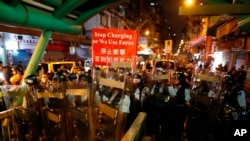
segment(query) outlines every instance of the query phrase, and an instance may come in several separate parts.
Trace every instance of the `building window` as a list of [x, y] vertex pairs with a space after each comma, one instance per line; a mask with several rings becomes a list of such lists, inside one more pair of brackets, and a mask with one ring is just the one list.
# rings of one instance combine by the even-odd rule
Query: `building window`
[[118, 28], [118, 20], [115, 16], [111, 16], [111, 27]]
[[100, 13], [100, 25], [104, 27], [108, 27], [108, 22], [109, 16], [108, 15], [104, 13]]

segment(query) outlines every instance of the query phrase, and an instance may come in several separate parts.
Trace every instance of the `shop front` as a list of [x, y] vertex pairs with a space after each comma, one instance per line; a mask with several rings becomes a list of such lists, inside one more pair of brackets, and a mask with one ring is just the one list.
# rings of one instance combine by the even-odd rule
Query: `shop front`
[[[0, 45], [0, 54], [1, 58], [0, 59], [3, 63], [3, 65], [16, 65], [21, 62], [22, 62], [23, 67], [26, 68], [37, 44], [38, 43], [39, 37], [26, 35], [19, 35], [17, 34], [1, 32]], [[69, 58], [69, 44], [63, 43], [65, 42], [53, 41], [51, 38], [45, 50], [43, 57], [41, 61], [54, 61], [63, 60], [61, 59]]]

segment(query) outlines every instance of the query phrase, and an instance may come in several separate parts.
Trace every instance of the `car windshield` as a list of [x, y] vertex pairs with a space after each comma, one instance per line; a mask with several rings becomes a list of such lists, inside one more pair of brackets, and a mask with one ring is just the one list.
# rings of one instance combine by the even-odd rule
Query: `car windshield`
[[64, 63], [66, 64], [53, 64], [53, 69], [54, 71], [61, 70], [67, 70], [69, 72], [73, 66], [73, 63], [66, 63], [68, 64]]
[[173, 69], [174, 67], [174, 63], [170, 61], [157, 61], [155, 65], [156, 69], [163, 69], [164, 70], [169, 69]]

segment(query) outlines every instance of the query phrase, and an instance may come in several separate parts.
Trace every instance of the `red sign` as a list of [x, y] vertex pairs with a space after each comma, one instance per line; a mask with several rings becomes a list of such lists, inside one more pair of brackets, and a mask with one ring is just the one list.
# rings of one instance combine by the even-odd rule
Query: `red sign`
[[113, 29], [99, 28], [96, 28], [92, 29], [92, 60], [93, 65], [109, 66], [114, 62], [130, 62], [133, 64], [135, 64], [137, 53], [138, 38], [138, 34], [136, 30], [131, 30]]
[[47, 44], [46, 50], [50, 50], [59, 51], [67, 51], [68, 49], [68, 47], [64, 45], [58, 44], [54, 44], [48, 43], [48, 46]]

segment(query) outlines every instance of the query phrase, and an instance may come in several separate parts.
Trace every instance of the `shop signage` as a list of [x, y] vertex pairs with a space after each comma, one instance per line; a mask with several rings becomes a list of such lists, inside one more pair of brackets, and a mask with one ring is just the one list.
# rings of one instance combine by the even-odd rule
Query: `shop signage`
[[238, 25], [238, 21], [235, 19], [231, 21], [225, 24], [224, 24], [221, 26], [217, 28], [216, 37], [216, 38], [220, 38], [233, 32], [237, 30]]
[[172, 53], [172, 40], [165, 40], [165, 53]]
[[238, 39], [231, 41], [219, 41], [218, 44], [218, 51], [229, 50], [229, 49], [234, 50], [244, 49], [245, 47], [245, 38], [238, 38]]
[[138, 39], [138, 34], [136, 30], [132, 30], [114, 29], [99, 28], [96, 28], [92, 29], [92, 59], [93, 65], [108, 66], [109, 66], [114, 62], [130, 62], [135, 65], [137, 53]]

